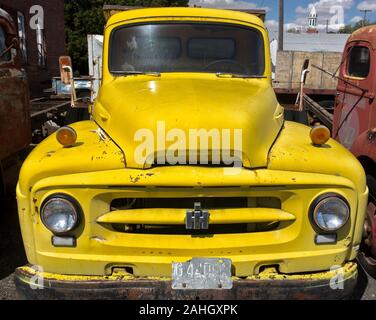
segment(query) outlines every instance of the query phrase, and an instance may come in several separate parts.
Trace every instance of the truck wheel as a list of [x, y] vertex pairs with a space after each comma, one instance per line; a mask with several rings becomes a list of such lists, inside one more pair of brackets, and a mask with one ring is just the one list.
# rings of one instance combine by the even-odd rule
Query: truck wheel
[[366, 218], [364, 223], [363, 236], [363, 241], [361, 245], [361, 251], [359, 255], [358, 259], [363, 268], [367, 271], [368, 274], [375, 278], [376, 278], [376, 177], [367, 174], [367, 183], [369, 190], [369, 201], [367, 209]]

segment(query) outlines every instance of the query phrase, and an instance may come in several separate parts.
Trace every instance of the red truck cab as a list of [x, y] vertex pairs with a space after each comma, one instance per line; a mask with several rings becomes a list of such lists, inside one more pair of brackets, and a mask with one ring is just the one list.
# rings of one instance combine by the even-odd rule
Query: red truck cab
[[18, 46], [18, 36], [14, 23], [8, 13], [0, 8], [0, 196], [3, 192], [4, 188], [2, 164], [4, 160], [20, 151], [30, 144], [31, 138], [30, 109], [28, 86], [25, 73], [21, 67]]
[[368, 185], [370, 192], [369, 203], [367, 213], [367, 218], [364, 225], [363, 260], [370, 266], [376, 267], [376, 26], [368, 26], [357, 31], [350, 37], [345, 47], [342, 62], [340, 69], [339, 79], [337, 90], [337, 96], [333, 127], [333, 137], [350, 150], [359, 160], [362, 164], [366, 172]]

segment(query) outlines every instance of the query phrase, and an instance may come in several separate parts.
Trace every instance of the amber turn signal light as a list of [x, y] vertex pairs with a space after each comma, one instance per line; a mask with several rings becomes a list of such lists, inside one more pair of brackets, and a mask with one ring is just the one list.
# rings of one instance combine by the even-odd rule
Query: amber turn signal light
[[61, 127], [56, 133], [56, 137], [58, 142], [62, 145], [66, 147], [72, 146], [76, 143], [77, 139], [77, 134], [75, 130], [73, 128], [69, 127]]
[[319, 146], [323, 145], [330, 139], [331, 135], [330, 131], [327, 127], [321, 125], [313, 127], [310, 133], [310, 137], [312, 141], [313, 144]]

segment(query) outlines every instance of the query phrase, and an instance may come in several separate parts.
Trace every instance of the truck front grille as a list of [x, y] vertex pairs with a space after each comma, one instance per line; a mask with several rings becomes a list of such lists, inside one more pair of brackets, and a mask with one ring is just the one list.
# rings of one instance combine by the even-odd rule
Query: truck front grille
[[209, 226], [209, 230], [186, 230], [185, 225], [136, 225], [114, 224], [111, 225], [113, 231], [124, 233], [142, 234], [161, 235], [190, 235], [199, 237], [202, 236], [210, 236], [218, 234], [239, 234], [252, 233], [267, 232], [277, 230], [281, 223], [277, 222], [266, 223], [240, 224], [233, 224], [213, 225]]
[[[272, 197], [202, 197], [200, 198], [117, 198], [112, 201], [110, 207], [110, 212], [100, 217], [97, 222], [109, 229], [116, 232], [139, 234], [208, 236], [218, 234], [236, 234], [253, 233], [274, 231], [283, 225], [291, 223], [295, 217], [281, 209], [281, 199]], [[210, 213], [209, 229], [205, 230], [187, 230], [185, 223], [186, 212], [193, 209], [195, 203], [200, 203], [202, 210], [206, 210]]]
[[281, 209], [281, 201], [279, 198], [271, 197], [236, 197], [232, 198], [220, 197], [211, 197], [209, 198], [121, 198], [113, 200], [110, 206], [112, 211], [119, 210], [144, 209], [157, 208], [167, 208], [186, 209], [188, 210], [193, 208], [195, 202], [200, 202], [203, 209], [208, 209], [206, 210], [215, 209], [240, 208], [270, 208]]

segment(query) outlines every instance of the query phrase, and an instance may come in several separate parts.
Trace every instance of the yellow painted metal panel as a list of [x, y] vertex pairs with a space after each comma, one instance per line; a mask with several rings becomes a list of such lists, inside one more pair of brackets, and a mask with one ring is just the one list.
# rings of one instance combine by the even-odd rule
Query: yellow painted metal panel
[[[157, 209], [144, 209], [122, 210], [114, 211], [106, 214], [98, 218], [96, 222], [103, 223], [139, 224], [155, 224], [178, 225], [185, 223], [186, 215], [187, 210], [181, 209], [169, 209], [165, 208]], [[246, 208], [242, 209], [236, 208], [231, 209], [210, 210], [210, 224], [226, 224], [249, 223], [274, 222], [283, 221], [291, 221], [295, 220], [294, 215], [279, 209], [263, 208]]]
[[[267, 268], [258, 275], [247, 277], [247, 280], [304, 280], [328, 280], [328, 281], [340, 276], [342, 278], [347, 279], [354, 276], [357, 272], [357, 263], [351, 262], [345, 265], [341, 268], [335, 269], [325, 272], [321, 272], [308, 274], [286, 275], [282, 275], [274, 268]], [[31, 275], [37, 276], [40, 278], [48, 280], [50, 279], [70, 282], [74, 282], [103, 281], [107, 282], [114, 281], [125, 281], [138, 279], [133, 275], [119, 270], [110, 276], [103, 277], [95, 276], [80, 276], [56, 274], [38, 271], [28, 266], [19, 268], [22, 270]], [[170, 281], [171, 277], [158, 277], [156, 278], [151, 276], [149, 277], [144, 277], [143, 280], [149, 280]], [[237, 280], [240, 278], [233, 277], [233, 280]]]
[[[52, 178], [45, 179], [43, 183], [37, 184], [32, 192], [34, 196], [29, 205], [22, 208], [26, 218], [21, 222], [23, 231], [34, 239], [34, 247], [30, 249], [31, 264], [42, 264], [46, 271], [73, 274], [100, 275], [109, 273], [112, 265], [125, 266], [131, 265], [137, 275], [165, 276], [171, 273], [171, 261], [186, 261], [194, 257], [226, 257], [232, 260], [238, 275], [246, 276], [255, 273], [263, 265], [279, 265], [282, 271], [289, 274], [296, 272], [311, 272], [329, 269], [331, 265], [344, 263], [352, 250], [352, 234], [354, 229], [357, 213], [356, 205], [352, 207], [351, 218], [346, 227], [338, 233], [338, 243], [333, 245], [317, 246], [314, 241], [315, 232], [310, 223], [307, 215], [310, 202], [321, 194], [328, 192], [336, 192], [345, 197], [352, 204], [356, 203], [356, 193], [348, 186], [348, 180], [338, 177], [333, 177], [333, 181], [327, 180], [329, 185], [310, 183], [320, 175], [310, 174], [312, 180], [306, 180], [306, 185], [297, 185], [268, 187], [264, 186], [245, 188], [234, 187], [220, 188], [168, 188], [110, 187], [80, 186], [80, 181], [75, 181], [67, 176], [55, 177], [69, 184], [73, 183], [76, 185], [54, 187]], [[128, 234], [114, 231], [96, 222], [98, 218], [109, 211], [112, 199], [124, 198], [165, 197], [179, 198], [183, 196], [193, 198], [214, 196], [235, 197], [251, 197], [272, 196], [282, 200], [282, 210], [292, 214], [296, 217], [295, 221], [270, 232], [234, 234], [219, 234], [197, 237], [190, 235], [172, 235]], [[85, 217], [84, 229], [77, 234], [78, 240], [76, 248], [54, 248], [51, 243], [51, 234], [44, 226], [39, 217], [39, 209], [44, 200], [55, 193], [64, 193], [72, 196], [78, 200], [82, 207]], [[70, 264], [68, 269], [65, 261], [69, 257]], [[344, 182], [345, 186], [339, 186], [340, 182]], [[101, 179], [99, 175], [97, 182]]]
[[158, 8], [148, 8], [132, 10], [128, 10], [120, 12], [111, 16], [107, 23], [107, 26], [112, 26], [113, 24], [124, 23], [138, 19], [143, 18], [147, 19], [154, 18], [161, 20], [177, 18], [181, 20], [188, 18], [193, 18], [205, 20], [216, 19], [218, 20], [223, 19], [241, 22], [251, 23], [256, 25], [263, 26], [263, 23], [261, 19], [255, 15], [244, 12], [238, 11], [218, 9], [203, 8], [169, 7]]

